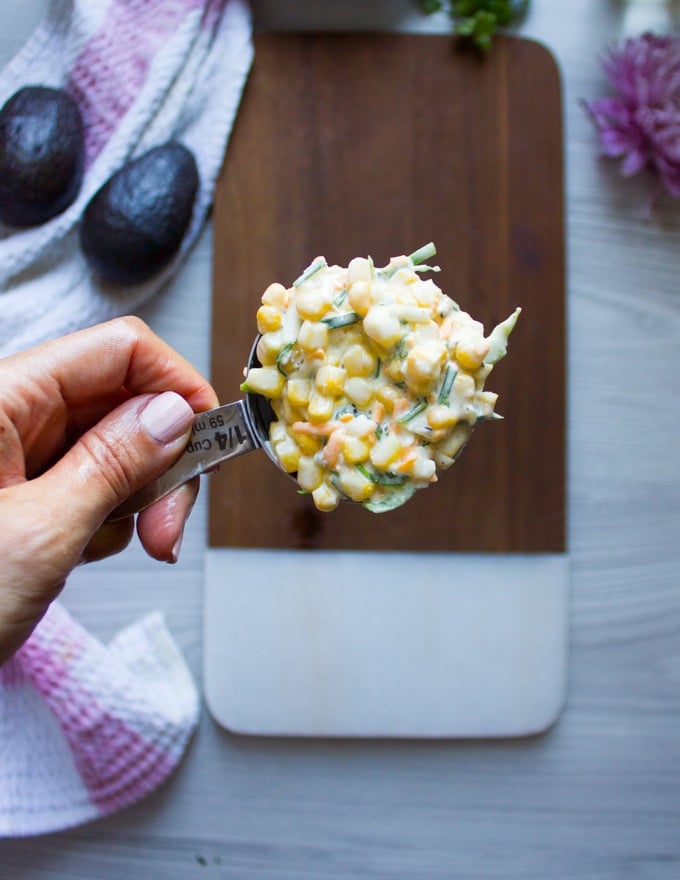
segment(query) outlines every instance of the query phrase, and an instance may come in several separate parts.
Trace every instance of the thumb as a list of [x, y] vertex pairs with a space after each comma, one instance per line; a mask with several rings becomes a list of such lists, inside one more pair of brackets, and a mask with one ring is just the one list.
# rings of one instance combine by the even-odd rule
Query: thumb
[[191, 406], [178, 394], [171, 391], [153, 395], [140, 395], [119, 406], [86, 432], [48, 472], [39, 478], [43, 486], [43, 497], [63, 506], [60, 515], [67, 511], [69, 520], [81, 539], [87, 540], [113, 509], [142, 487], [159, 476], [172, 465], [186, 446], [194, 416]]

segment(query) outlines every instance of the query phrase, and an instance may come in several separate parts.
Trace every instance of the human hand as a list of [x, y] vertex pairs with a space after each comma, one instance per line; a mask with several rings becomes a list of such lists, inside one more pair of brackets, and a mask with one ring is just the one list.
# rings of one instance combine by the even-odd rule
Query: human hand
[[[168, 469], [186, 446], [194, 414], [218, 405], [214, 390], [195, 369], [136, 318], [121, 318], [80, 331], [0, 361], [0, 664], [26, 640], [76, 565], [115, 554], [127, 546], [135, 532], [132, 516], [110, 524], [105, 519], [124, 500]], [[154, 559], [176, 562], [184, 526], [197, 494], [199, 480], [194, 480], [137, 515], [137, 533], [144, 548]]]

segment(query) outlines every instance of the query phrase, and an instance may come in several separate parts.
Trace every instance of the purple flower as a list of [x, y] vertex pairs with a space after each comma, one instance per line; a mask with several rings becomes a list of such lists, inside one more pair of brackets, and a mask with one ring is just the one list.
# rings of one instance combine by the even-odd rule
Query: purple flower
[[671, 195], [680, 198], [680, 37], [672, 35], [659, 36], [648, 33], [626, 40], [620, 45], [610, 49], [603, 59], [603, 69], [615, 92], [614, 96], [585, 103], [598, 129], [604, 154], [610, 157], [621, 158], [621, 171], [626, 176], [632, 176], [647, 166], [657, 173], [663, 185]]

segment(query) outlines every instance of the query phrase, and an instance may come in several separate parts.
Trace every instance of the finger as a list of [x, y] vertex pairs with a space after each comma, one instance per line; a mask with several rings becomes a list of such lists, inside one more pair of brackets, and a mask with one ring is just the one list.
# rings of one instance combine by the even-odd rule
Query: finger
[[199, 478], [195, 478], [140, 513], [137, 519], [137, 531], [139, 539], [147, 552], [152, 558], [172, 563], [178, 561], [185, 524], [197, 497], [199, 486]]
[[129, 545], [134, 533], [134, 517], [129, 517], [115, 522], [105, 522], [95, 533], [84, 550], [81, 561], [87, 563], [97, 561], [120, 553]]
[[[187, 361], [150, 330], [144, 321], [126, 316], [57, 339], [5, 359], [2, 366], [8, 377], [22, 374], [22, 381], [44, 404], [44, 408], [70, 408], [118, 394], [123, 388], [135, 395], [173, 390], [186, 399], [196, 413], [215, 406], [218, 402], [215, 392], [205, 378]], [[26, 394], [10, 395], [4, 406], [22, 436], [31, 437], [35, 432], [35, 408], [26, 404]], [[47, 414], [43, 411], [40, 418], [47, 420]]]
[[73, 541], [89, 539], [110, 512], [136, 491], [159, 476], [171, 466], [186, 446], [193, 421], [193, 411], [184, 399], [173, 391], [157, 395], [143, 395], [124, 403], [84, 434], [53, 467], [36, 480], [48, 505], [54, 508], [54, 516], [68, 517]]

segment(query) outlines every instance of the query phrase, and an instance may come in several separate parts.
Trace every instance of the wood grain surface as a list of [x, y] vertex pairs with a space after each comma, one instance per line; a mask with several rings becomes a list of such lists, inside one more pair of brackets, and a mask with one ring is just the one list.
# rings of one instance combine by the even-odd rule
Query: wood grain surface
[[[231, 736], [212, 723], [207, 710], [183, 762], [168, 783], [135, 806], [81, 828], [38, 838], [0, 841], [0, 880], [329, 880], [678, 880], [680, 865], [680, 549], [677, 537], [680, 490], [680, 410], [672, 391], [680, 386], [680, 209], [676, 200], [664, 199], [649, 216], [650, 178], [621, 180], [616, 162], [598, 160], [596, 138], [580, 101], [608, 94], [598, 59], [603, 48], [619, 36], [628, 4], [574, 0], [568, 4], [532, 2], [522, 32], [549, 45], [559, 61], [564, 87], [568, 254], [569, 364], [569, 551], [572, 567], [569, 699], [560, 723], [545, 736], [498, 742], [305, 741]], [[207, 499], [202, 491], [187, 527], [178, 565], [160, 566], [134, 542], [125, 553], [75, 569], [61, 597], [73, 616], [104, 642], [142, 615], [161, 609], [198, 683], [201, 679], [203, 610], [202, 595]], [[209, 368], [212, 238], [210, 227], [173, 283], [139, 311], [155, 330], [206, 373]], [[258, 28], [433, 28], [449, 33], [448, 16], [424, 17], [413, 0], [252, 0]], [[47, 7], [47, 0], [4, 0], [0, 33], [0, 64], [8, 61]], [[254, 566], [266, 551], [253, 551]]]
[[379, 265], [430, 240], [436, 242], [441, 270], [436, 282], [489, 329], [519, 304], [524, 312], [511, 340], [509, 357], [494, 370], [486, 386], [498, 393], [503, 422], [479, 424], [457, 464], [400, 510], [379, 517], [347, 503], [331, 514], [322, 514], [259, 452], [229, 463], [210, 484], [210, 545], [215, 546], [535, 552], [564, 550], [564, 374], [565, 350], [561, 102], [559, 80], [552, 56], [540, 44], [517, 38], [501, 39], [485, 64], [445, 36], [353, 34], [268, 34], [257, 36], [255, 62], [218, 187], [214, 217], [213, 380], [223, 401], [235, 399], [256, 330], [254, 316], [262, 291], [274, 279], [288, 285], [318, 253], [343, 266], [354, 256], [370, 254]]

